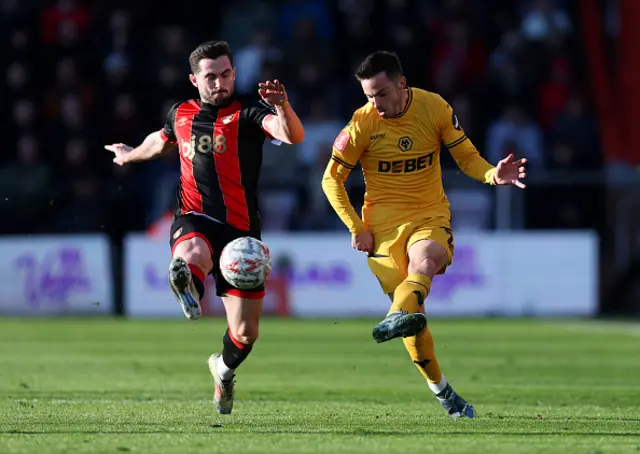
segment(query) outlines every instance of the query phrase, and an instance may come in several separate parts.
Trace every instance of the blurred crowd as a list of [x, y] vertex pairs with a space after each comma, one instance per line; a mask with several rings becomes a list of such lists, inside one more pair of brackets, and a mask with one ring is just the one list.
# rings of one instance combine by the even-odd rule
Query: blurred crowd
[[[121, 142], [135, 146], [150, 132], [163, 126], [168, 108], [178, 99], [198, 96], [188, 81], [188, 54], [198, 43], [211, 39], [226, 39], [234, 49], [238, 91], [253, 92], [259, 80], [279, 78], [286, 86], [292, 103], [306, 125], [306, 141], [295, 147], [266, 144], [261, 199], [265, 230], [333, 230], [343, 228], [321, 194], [320, 180], [335, 137], [354, 111], [366, 101], [353, 75], [356, 64], [369, 52], [383, 48], [398, 52], [410, 84], [440, 93], [454, 106], [463, 127], [484, 156], [493, 163], [512, 152], [529, 159], [531, 172], [568, 169], [599, 169], [602, 164], [597, 126], [591, 106], [574, 2], [558, 0], [287, 0], [215, 2], [183, 1], [169, 8], [139, 0], [3, 0], [0, 4], [0, 29], [5, 85], [2, 95], [3, 135], [0, 158], [0, 233], [105, 231], [116, 236], [132, 230], [143, 230], [172, 208], [178, 177], [178, 157], [174, 154], [153, 162], [120, 168], [114, 165], [103, 144]], [[564, 210], [550, 227], [580, 226], [580, 213]], [[361, 202], [363, 181], [356, 171], [348, 184], [356, 206]], [[454, 168], [454, 162], [444, 159], [445, 167]]]

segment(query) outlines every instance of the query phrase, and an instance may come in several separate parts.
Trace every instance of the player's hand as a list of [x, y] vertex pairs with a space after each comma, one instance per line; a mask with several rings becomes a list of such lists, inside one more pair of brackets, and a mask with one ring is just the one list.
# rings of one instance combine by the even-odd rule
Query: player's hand
[[268, 81], [262, 82], [258, 84], [259, 88], [258, 92], [260, 96], [263, 100], [271, 105], [277, 106], [281, 106], [288, 101], [288, 96], [285, 87], [277, 80], [272, 81]]
[[120, 143], [115, 144], [107, 145], [106, 144], [104, 148], [114, 153], [113, 162], [118, 165], [123, 166], [126, 162], [125, 155], [133, 150], [133, 147]]
[[523, 189], [527, 186], [519, 180], [526, 178], [526, 169], [524, 166], [528, 160], [524, 158], [513, 161], [515, 159], [513, 154], [510, 154], [497, 164], [494, 179], [495, 183], [499, 185], [514, 185]]
[[374, 239], [372, 233], [368, 231], [364, 231], [356, 235], [352, 236], [352, 246], [355, 250], [366, 252], [369, 256], [373, 251]]

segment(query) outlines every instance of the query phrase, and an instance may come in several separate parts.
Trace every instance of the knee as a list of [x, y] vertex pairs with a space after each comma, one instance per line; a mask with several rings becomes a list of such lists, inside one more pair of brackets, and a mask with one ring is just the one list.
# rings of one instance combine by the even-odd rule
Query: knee
[[196, 265], [204, 271], [210, 270], [212, 267], [212, 260], [210, 251], [204, 242], [188, 240], [179, 244], [174, 251], [174, 256], [183, 258], [188, 264]]
[[443, 245], [431, 240], [420, 240], [412, 245], [409, 249], [408, 253], [409, 257], [409, 263], [408, 272], [411, 274], [420, 274], [425, 275], [431, 278], [446, 266], [449, 260], [449, 255]]
[[234, 334], [235, 339], [239, 342], [244, 345], [252, 345], [257, 341], [259, 333], [258, 324], [256, 323], [241, 323], [237, 328]]
[[412, 260], [409, 262], [408, 271], [409, 274], [420, 274], [425, 275], [431, 278], [444, 266], [444, 263], [437, 263], [440, 262], [430, 257], [422, 257], [416, 260]]
[[211, 258], [208, 250], [197, 247], [191, 247], [193, 248], [186, 249], [183, 254], [182, 257], [187, 263], [196, 265], [203, 269], [208, 269], [211, 263]]

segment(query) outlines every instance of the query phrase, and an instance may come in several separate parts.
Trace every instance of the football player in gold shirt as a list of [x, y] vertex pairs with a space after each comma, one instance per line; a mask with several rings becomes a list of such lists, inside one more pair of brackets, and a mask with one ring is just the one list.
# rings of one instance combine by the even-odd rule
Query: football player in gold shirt
[[[463, 130], [450, 105], [438, 94], [408, 86], [398, 57], [393, 53], [381, 51], [371, 54], [361, 64], [355, 73], [369, 102], [354, 113], [352, 119], [335, 140], [332, 155], [323, 177], [322, 187], [331, 205], [351, 232], [353, 248], [367, 253], [369, 266], [380, 282], [383, 291], [391, 297], [392, 303], [388, 316], [373, 329], [373, 337], [378, 343], [401, 337], [411, 358], [450, 417], [475, 417], [475, 409], [455, 392], [442, 373], [435, 356], [433, 340], [424, 313], [424, 302], [429, 293], [433, 276], [444, 273], [454, 256], [454, 241], [451, 227], [449, 203], [443, 189], [440, 161], [440, 148], [443, 143], [464, 172], [477, 180], [490, 185], [513, 185], [526, 188], [520, 180], [526, 176], [524, 159], [515, 160], [512, 154], [493, 166], [482, 158]], [[361, 220], [349, 200], [343, 183], [359, 160], [362, 166], [366, 188]]]

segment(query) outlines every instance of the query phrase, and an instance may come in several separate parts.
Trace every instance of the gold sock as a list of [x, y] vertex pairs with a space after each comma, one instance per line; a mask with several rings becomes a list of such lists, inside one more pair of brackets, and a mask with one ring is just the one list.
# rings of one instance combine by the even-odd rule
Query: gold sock
[[[428, 328], [415, 336], [404, 338], [403, 342], [412, 360], [416, 365], [421, 374], [430, 382], [437, 383], [441, 381], [442, 375], [439, 365], [435, 356], [434, 344], [432, 336]], [[425, 275], [415, 274], [410, 274], [396, 289], [394, 293], [394, 299], [391, 307], [390, 312], [403, 310], [409, 313], [415, 313], [424, 309], [424, 302], [430, 290], [431, 284], [431, 279]]]
[[409, 313], [423, 312], [423, 303], [429, 293], [431, 285], [431, 279], [427, 276], [419, 274], [409, 274], [405, 280], [397, 286], [394, 292], [393, 302], [389, 312], [394, 312], [403, 311]]
[[403, 342], [411, 358], [416, 365], [419, 371], [425, 378], [428, 382], [435, 383], [439, 383], [442, 379], [442, 373], [436, 358], [433, 339], [428, 327], [416, 336], [404, 338]]

